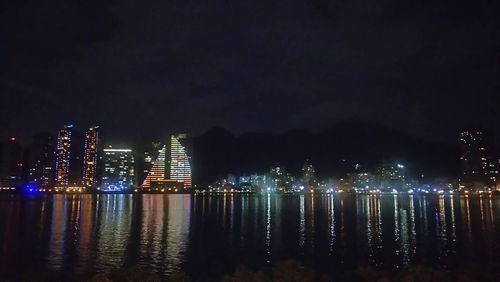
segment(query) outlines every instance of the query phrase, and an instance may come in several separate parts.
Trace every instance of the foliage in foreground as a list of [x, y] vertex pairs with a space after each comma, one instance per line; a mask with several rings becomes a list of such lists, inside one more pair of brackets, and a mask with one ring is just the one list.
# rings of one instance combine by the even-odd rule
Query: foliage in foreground
[[[434, 282], [459, 281], [463, 282], [470, 281], [500, 281], [500, 262], [485, 266], [477, 264], [473, 264], [462, 267], [455, 271], [439, 270], [430, 267], [419, 265], [409, 266], [399, 271], [381, 271], [369, 266], [361, 266], [353, 271], [334, 273], [325, 273], [318, 271], [295, 260], [278, 261], [270, 268], [263, 270], [254, 270], [244, 265], [237, 265], [234, 272], [223, 277], [222, 282], [263, 282], [274, 281], [285, 282], [334, 281], [345, 281], [414, 282]], [[133, 282], [144, 281], [148, 282], [165, 281], [180, 282], [203, 281], [208, 280], [198, 276], [196, 280], [184, 273], [175, 273], [165, 278], [153, 273], [135, 268], [124, 270], [118, 270], [111, 273], [80, 275], [56, 272], [37, 272], [23, 273], [16, 277], [8, 277], [0, 275], [0, 281], [79, 281], [102, 282]]]

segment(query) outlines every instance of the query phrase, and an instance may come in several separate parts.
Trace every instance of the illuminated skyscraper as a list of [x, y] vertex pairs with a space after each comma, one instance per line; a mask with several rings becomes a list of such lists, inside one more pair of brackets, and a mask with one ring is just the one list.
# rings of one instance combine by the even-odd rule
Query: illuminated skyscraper
[[157, 159], [154, 162], [149, 172], [142, 185], [142, 189], [149, 190], [151, 187], [151, 182], [154, 181], [161, 181], [165, 180], [165, 174], [166, 168], [165, 164], [166, 154], [166, 146], [163, 146], [159, 152]]
[[120, 149], [108, 148], [103, 150], [104, 171], [102, 179], [101, 191], [122, 191], [130, 189], [131, 187], [135, 185], [134, 158], [131, 149]]
[[64, 126], [64, 128], [60, 130], [58, 134], [56, 150], [55, 155], [56, 160], [55, 169], [56, 176], [55, 177], [55, 187], [63, 187], [68, 186], [69, 182], [69, 177], [70, 155], [71, 138], [72, 132], [72, 125], [69, 126]]
[[159, 152], [158, 157], [154, 161], [148, 174], [142, 184], [142, 188], [145, 190], [154, 191], [177, 191], [183, 188], [190, 188], [192, 185], [192, 179], [190, 158], [186, 150], [186, 145], [182, 143], [186, 141], [186, 134], [181, 134], [179, 135], [172, 135], [170, 139], [170, 146], [164, 145]]
[[99, 134], [99, 126], [94, 126], [87, 131], [85, 135], [85, 141], [83, 173], [83, 182], [84, 186], [89, 187], [95, 187], [97, 183], [97, 179], [96, 174], [97, 170], [99, 146], [100, 145]]
[[192, 174], [191, 169], [190, 158], [187, 153], [185, 144], [181, 144], [184, 140], [184, 143], [187, 137], [186, 134], [180, 134], [178, 135], [172, 135], [170, 142], [170, 179], [184, 183], [184, 188], [190, 188], [192, 185]]

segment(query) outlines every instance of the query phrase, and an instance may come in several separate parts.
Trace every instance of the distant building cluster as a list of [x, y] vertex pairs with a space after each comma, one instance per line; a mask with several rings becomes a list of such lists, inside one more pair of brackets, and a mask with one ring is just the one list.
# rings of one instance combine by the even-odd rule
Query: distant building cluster
[[285, 193], [336, 193], [340, 192], [363, 193], [439, 193], [455, 192], [472, 193], [490, 193], [496, 191], [500, 192], [500, 183], [499, 172], [500, 160], [494, 147], [491, 136], [480, 130], [470, 130], [461, 132], [459, 141], [461, 176], [456, 179], [441, 177], [433, 179], [428, 179], [409, 170], [406, 164], [396, 161], [383, 161], [374, 171], [363, 171], [357, 163], [350, 172], [342, 177], [318, 179], [314, 166], [306, 159], [299, 176], [287, 172], [285, 167], [279, 165], [271, 168], [267, 173], [237, 176], [230, 174], [219, 179], [207, 187], [197, 189], [201, 192], [262, 192]]
[[286, 171], [285, 167], [278, 165], [271, 167], [267, 173], [238, 176], [230, 174], [218, 180], [214, 183], [204, 188], [198, 188], [196, 192], [246, 192], [269, 193], [292, 193], [297, 194], [320, 193], [443, 193], [457, 190], [456, 180], [444, 178], [437, 179], [429, 183], [417, 178], [412, 178], [405, 165], [395, 161], [393, 162], [384, 161], [378, 167], [375, 172], [361, 171], [358, 166], [353, 167], [353, 173], [347, 173], [344, 177], [320, 179], [316, 174], [316, 170], [309, 160], [306, 160], [299, 175], [294, 175]]
[[192, 185], [191, 161], [186, 134], [173, 135], [165, 143], [153, 142], [154, 150], [136, 154], [131, 148], [117, 147], [110, 145], [106, 145], [99, 126], [92, 126], [82, 134], [75, 129], [73, 125], [68, 125], [59, 130], [55, 138], [50, 134], [36, 134], [31, 145], [23, 147], [16, 137], [9, 138], [5, 144], [0, 144], [0, 192], [55, 193], [90, 193], [113, 192], [145, 192], [172, 193], [189, 191]]

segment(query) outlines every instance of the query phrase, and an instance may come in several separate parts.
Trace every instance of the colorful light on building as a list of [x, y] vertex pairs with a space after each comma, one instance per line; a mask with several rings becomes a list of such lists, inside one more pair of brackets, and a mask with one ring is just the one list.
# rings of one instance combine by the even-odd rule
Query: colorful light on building
[[100, 128], [96, 126], [91, 128], [86, 132], [85, 139], [84, 161], [83, 176], [83, 182], [84, 186], [89, 187], [94, 187], [96, 184], [96, 176], [98, 155], [99, 137], [99, 133], [98, 128]]
[[71, 126], [66, 126], [60, 130], [58, 134], [57, 145], [55, 155], [56, 153], [56, 162], [55, 167], [56, 167], [55, 185], [59, 187], [68, 185], [69, 179], [70, 152], [71, 140]]
[[130, 189], [135, 183], [134, 162], [134, 158], [131, 149], [117, 149], [109, 148], [103, 150], [104, 171], [100, 191], [124, 191]]
[[158, 181], [165, 180], [165, 172], [166, 168], [165, 166], [166, 150], [166, 146], [163, 146], [161, 150], [159, 150], [159, 153], [157, 159], [156, 159], [142, 185], [143, 189], [147, 190], [151, 188], [151, 181]]
[[170, 179], [185, 183], [183, 187], [187, 188], [192, 186], [192, 174], [190, 160], [185, 147], [180, 141], [186, 138], [186, 134], [181, 134], [176, 136], [172, 135], [170, 143], [171, 147], [170, 158]]

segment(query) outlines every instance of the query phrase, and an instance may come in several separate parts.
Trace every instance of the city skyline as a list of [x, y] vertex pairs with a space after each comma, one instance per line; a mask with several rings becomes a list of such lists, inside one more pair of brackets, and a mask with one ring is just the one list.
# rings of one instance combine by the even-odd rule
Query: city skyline
[[[193, 150], [199, 152], [199, 146], [211, 145], [195, 138], [189, 140], [186, 134], [171, 135], [167, 142], [152, 142], [152, 150], [139, 150], [134, 154], [132, 148], [115, 147], [103, 140], [101, 126], [92, 126], [81, 135], [74, 125], [66, 125], [57, 132], [56, 145], [53, 149], [53, 166], [50, 160], [52, 141], [50, 135], [36, 135], [32, 147], [23, 148], [17, 138], [11, 136], [2, 161], [2, 190], [9, 190], [12, 186], [27, 185], [25, 189], [37, 188], [37, 190], [51, 192], [53, 187], [56, 192], [125, 192], [129, 191], [142, 192], [193, 192], [192, 159]], [[300, 169], [301, 174], [287, 172], [287, 166], [278, 165], [281, 159], [275, 159], [269, 173], [264, 174], [256, 167], [239, 171], [233, 177], [234, 170], [230, 167], [223, 172], [229, 178], [220, 178], [221, 172], [217, 175], [211, 175], [211, 182], [201, 181], [197, 183], [201, 187], [219, 187], [212, 191], [271, 191], [282, 192], [325, 191], [336, 190], [361, 192], [374, 191], [417, 191], [438, 185], [440, 190], [452, 188], [459, 191], [494, 191], [500, 188], [498, 180], [500, 157], [492, 135], [479, 129], [462, 130], [456, 141], [460, 152], [455, 159], [460, 168], [460, 175], [435, 175], [429, 178], [426, 174], [434, 175], [429, 168], [421, 167], [417, 170], [411, 160], [398, 161], [395, 155], [378, 160], [375, 167], [370, 168], [362, 158], [354, 162], [345, 160], [345, 172], [333, 178], [330, 174], [320, 173], [321, 177], [317, 179], [317, 171], [308, 158], [304, 159]], [[229, 140], [224, 131], [218, 131], [213, 137], [220, 138], [225, 142]], [[248, 176], [249, 181], [235, 181]], [[194, 164], [202, 173], [203, 167]], [[31, 150], [37, 154], [29, 156]], [[134, 172], [142, 170], [144, 175]]]

